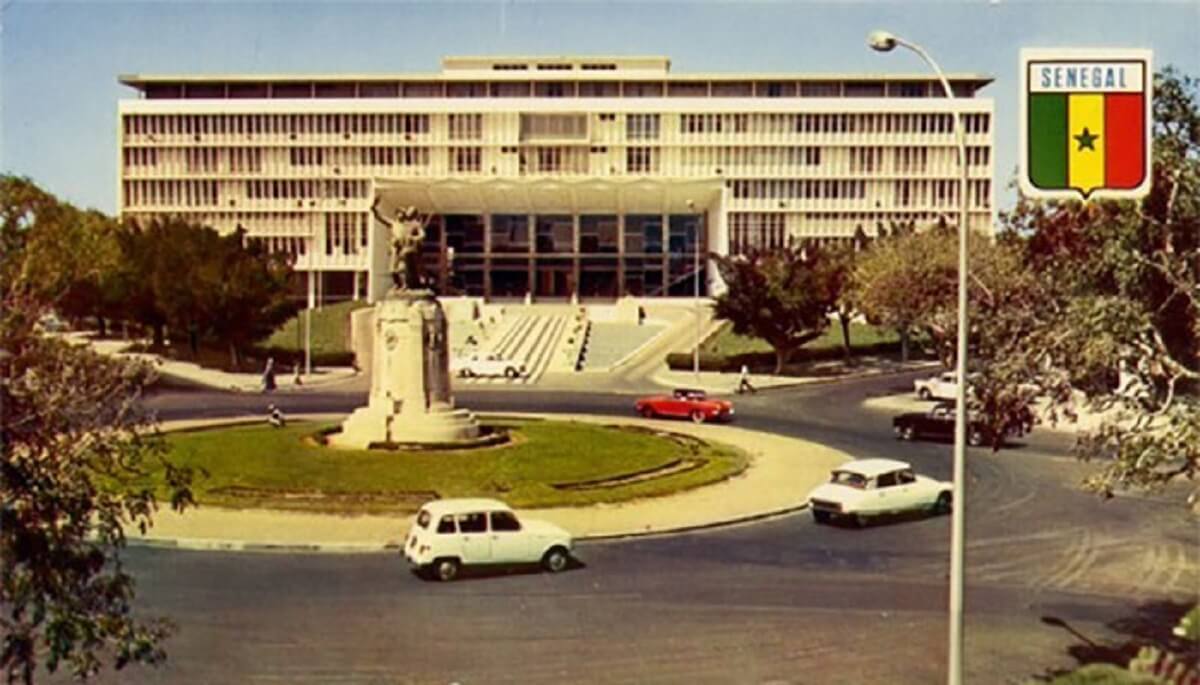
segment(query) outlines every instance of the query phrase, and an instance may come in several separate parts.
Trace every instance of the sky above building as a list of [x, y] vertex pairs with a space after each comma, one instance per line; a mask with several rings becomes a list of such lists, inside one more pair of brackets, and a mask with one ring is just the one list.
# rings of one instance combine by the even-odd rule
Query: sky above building
[[925, 65], [911, 52], [873, 53], [864, 38], [872, 29], [886, 29], [924, 46], [947, 72], [983, 73], [996, 78], [980, 95], [995, 99], [997, 198], [1002, 208], [1015, 202], [1015, 191], [1008, 187], [1017, 166], [1019, 51], [1022, 47], [1133, 47], [1154, 49], [1155, 69], [1171, 64], [1184, 74], [1200, 77], [1200, 0], [1133, 2], [1054, 2], [1001, 0], [950, 2], [566, 2], [498, 0], [478, 3], [368, 2], [129, 2], [59, 3], [3, 0], [0, 11], [0, 170], [29, 177], [64, 200], [114, 213], [117, 189], [117, 101], [137, 94], [116, 81], [123, 73], [428, 73], [438, 71], [444, 55], [667, 55], [675, 72], [908, 73], [927, 71]]

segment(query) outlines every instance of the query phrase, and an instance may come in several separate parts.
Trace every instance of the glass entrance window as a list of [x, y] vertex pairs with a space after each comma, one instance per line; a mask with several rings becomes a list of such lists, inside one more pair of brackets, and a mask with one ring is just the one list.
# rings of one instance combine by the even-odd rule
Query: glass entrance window
[[661, 254], [663, 250], [663, 226], [662, 217], [658, 215], [629, 215], [626, 219], [625, 246], [625, 254]]
[[492, 219], [491, 252], [496, 253], [528, 253], [530, 245], [529, 226], [527, 215], [494, 215]]
[[580, 217], [580, 253], [585, 254], [614, 254], [618, 252], [618, 218], [614, 215], [585, 215]]
[[581, 263], [580, 282], [579, 293], [581, 297], [597, 297], [612, 298], [618, 296], [618, 278], [617, 259], [613, 257], [583, 257]]
[[625, 279], [625, 294], [635, 296], [655, 296], [662, 295], [663, 285], [663, 261], [661, 257], [646, 258], [642, 257], [624, 257]]
[[447, 246], [454, 248], [456, 255], [462, 255], [467, 253], [480, 254], [484, 253], [484, 224], [483, 217], [479, 215], [445, 215], [444, 220]]
[[572, 216], [567, 215], [559, 216], [537, 216], [536, 221], [536, 251], [543, 254], [552, 253], [574, 253], [574, 229]]
[[570, 258], [538, 258], [536, 262], [535, 283], [535, 295], [539, 297], [569, 297], [574, 290], [574, 260]]
[[496, 297], [524, 297], [529, 290], [529, 260], [525, 258], [516, 259], [510, 258], [493, 258], [490, 275], [491, 283], [491, 296]]

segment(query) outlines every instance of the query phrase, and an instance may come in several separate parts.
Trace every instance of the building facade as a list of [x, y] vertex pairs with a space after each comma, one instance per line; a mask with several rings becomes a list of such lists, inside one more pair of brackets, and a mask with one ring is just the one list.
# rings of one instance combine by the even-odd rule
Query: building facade
[[140, 220], [173, 213], [226, 232], [241, 228], [271, 250], [290, 253], [322, 299], [380, 295], [388, 286], [388, 227], [380, 219], [412, 205], [428, 215], [426, 262], [440, 291], [492, 297], [581, 298], [688, 295], [720, 288], [714, 266], [699, 258], [708, 251], [730, 254], [785, 245], [791, 239], [839, 239], [898, 222], [957, 221], [959, 172], [953, 113], [963, 112], [968, 147], [970, 227], [990, 232], [994, 217], [992, 100], [975, 95], [992, 80], [978, 75], [950, 75], [956, 99], [947, 101], [936, 78], [917, 75], [675, 74], [665, 57], [577, 58], [445, 57], [440, 74], [306, 76], [121, 76], [138, 96], [119, 101], [119, 206], [122, 217]]

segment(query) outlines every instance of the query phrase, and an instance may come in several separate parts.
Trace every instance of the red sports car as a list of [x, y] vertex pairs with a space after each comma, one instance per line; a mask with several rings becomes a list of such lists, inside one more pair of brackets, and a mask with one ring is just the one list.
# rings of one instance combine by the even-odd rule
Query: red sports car
[[639, 399], [635, 405], [636, 412], [645, 418], [667, 417], [688, 418], [697, 423], [708, 421], [727, 421], [732, 419], [734, 411], [731, 401], [708, 398], [704, 390], [686, 389], [675, 389], [670, 396], [662, 395]]

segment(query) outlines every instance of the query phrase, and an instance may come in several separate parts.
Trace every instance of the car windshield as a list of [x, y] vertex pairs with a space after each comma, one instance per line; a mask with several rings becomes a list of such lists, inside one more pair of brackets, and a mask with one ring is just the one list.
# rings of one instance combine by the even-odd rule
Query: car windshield
[[865, 489], [868, 481], [866, 477], [861, 474], [847, 471], [834, 471], [832, 474], [831, 483], [848, 486], [858, 489]]
[[674, 397], [678, 399], [701, 400], [706, 398], [705, 392], [700, 390], [678, 389], [674, 391]]

